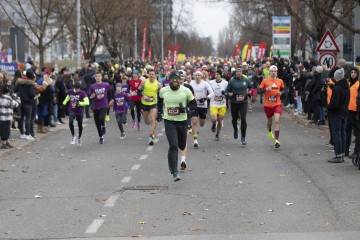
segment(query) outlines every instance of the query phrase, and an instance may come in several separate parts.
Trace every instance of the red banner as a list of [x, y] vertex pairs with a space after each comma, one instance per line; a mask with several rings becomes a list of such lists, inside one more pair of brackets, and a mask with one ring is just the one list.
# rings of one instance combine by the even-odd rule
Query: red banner
[[151, 61], [152, 61], [152, 46], [150, 46], [148, 52], [148, 60]]
[[258, 58], [259, 60], [263, 60], [264, 58], [266, 47], [267, 44], [266, 41], [261, 41], [263, 42], [260, 42], [258, 53], [257, 59]]
[[147, 25], [146, 20], [143, 24], [143, 37], [142, 52], [142, 59], [143, 61], [147, 60], [145, 59], [146, 55], [145, 57], [146, 53], [146, 37]]
[[241, 42], [240, 40], [236, 46], [236, 48], [234, 52], [234, 59], [236, 60], [238, 57], [240, 53], [241, 46]]
[[250, 61], [250, 60], [252, 56], [252, 44], [251, 41], [248, 45], [248, 48], [246, 54], [246, 61]]
[[179, 46], [177, 43], [174, 48], [174, 51], [173, 56], [174, 54], [173, 60], [173, 64], [175, 64], [177, 60], [177, 56], [179, 48]]
[[168, 61], [172, 60], [171, 59], [172, 46], [171, 42], [168, 46]]

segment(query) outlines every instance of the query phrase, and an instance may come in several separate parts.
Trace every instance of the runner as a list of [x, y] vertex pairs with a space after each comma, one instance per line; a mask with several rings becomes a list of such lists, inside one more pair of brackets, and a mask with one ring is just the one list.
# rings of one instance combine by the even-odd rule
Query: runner
[[[133, 77], [129, 82], [130, 107], [131, 111], [132, 123], [132, 128], [136, 127], [139, 132], [141, 128], [140, 124], [141, 118], [141, 98], [142, 98], [138, 93], [138, 88], [140, 85], [142, 81], [139, 77], [140, 75], [138, 70], [134, 70]], [[136, 107], [137, 121], [138, 122], [135, 122], [135, 109]]]
[[179, 80], [180, 76], [179, 72], [173, 71], [170, 75], [171, 82], [169, 86], [161, 89], [159, 94], [160, 102], [163, 98], [164, 119], [165, 129], [166, 134], [169, 144], [168, 159], [168, 163], [170, 172], [173, 176], [173, 180], [176, 182], [181, 180], [178, 171], [178, 148], [181, 150], [185, 150], [186, 146], [187, 134], [187, 121], [186, 123], [187, 116], [185, 107], [188, 101], [190, 110], [195, 110], [196, 106], [196, 102], [193, 95], [189, 89], [183, 86], [180, 86]]
[[[97, 128], [99, 137], [100, 138], [99, 143], [102, 144], [104, 143], [104, 136], [106, 133], [105, 118], [107, 111], [108, 108], [112, 106], [113, 102], [111, 94], [112, 87], [108, 83], [104, 82], [102, 82], [102, 76], [101, 72], [97, 72], [95, 76], [96, 82], [97, 83], [92, 84], [90, 87], [89, 91], [90, 99], [92, 99], [92, 107], [94, 115], [95, 124]], [[109, 101], [110, 98], [110, 103]]]
[[[71, 141], [70, 139], [70, 144], [73, 145], [77, 143], [78, 146], [80, 146], [82, 142], [81, 139], [83, 128], [83, 110], [85, 106], [89, 105], [89, 100], [87, 95], [85, 91], [81, 90], [81, 84], [80, 82], [76, 82], [73, 89], [68, 90], [67, 96], [66, 97], [62, 104], [63, 109], [67, 104], [70, 100], [70, 103], [68, 107], [69, 117], [69, 126], [72, 136]], [[74, 125], [74, 120], [75, 118], [77, 122], [79, 131], [77, 139], [75, 135]]]
[[241, 123], [241, 144], [245, 146], [246, 144], [246, 134], [247, 126], [246, 117], [248, 109], [248, 95], [251, 90], [251, 84], [249, 80], [243, 76], [242, 68], [237, 68], [235, 75], [229, 82], [228, 86], [226, 88], [225, 93], [229, 98], [231, 105], [232, 123], [234, 131], [234, 136], [233, 134], [234, 139], [238, 139], [238, 128], [237, 121], [240, 115]]
[[[215, 73], [215, 80], [211, 80], [209, 83], [214, 92], [214, 96], [210, 99], [210, 111], [212, 123], [212, 129], [211, 127], [212, 132], [216, 132], [215, 137], [215, 141], [219, 141], [219, 134], [222, 127], [222, 122], [225, 116], [226, 112], [226, 105], [225, 90], [228, 85], [228, 82], [223, 79], [222, 78], [222, 72], [223, 71], [219, 70]], [[217, 122], [217, 126], [216, 128], [216, 124]]]
[[113, 109], [115, 113], [116, 119], [120, 132], [121, 132], [120, 139], [125, 139], [126, 137], [123, 126], [123, 124], [126, 124], [127, 120], [126, 116], [129, 104], [129, 98], [128, 94], [123, 91], [123, 86], [121, 83], [117, 83], [116, 86], [116, 91], [114, 95], [114, 102]]
[[264, 111], [268, 120], [267, 124], [268, 128], [268, 136], [270, 139], [274, 139], [274, 136], [272, 130], [273, 115], [275, 120], [275, 149], [280, 147], [279, 137], [280, 133], [280, 117], [282, 113], [282, 107], [280, 97], [283, 93], [284, 89], [284, 84], [282, 80], [277, 77], [277, 67], [273, 64], [269, 69], [270, 73], [270, 77], [263, 80], [260, 85], [258, 90], [258, 94], [264, 93], [265, 98], [264, 103]]
[[148, 72], [149, 78], [142, 82], [139, 87], [139, 90], [142, 91], [142, 98], [141, 100], [144, 120], [145, 124], [150, 125], [150, 135], [148, 140], [149, 144], [150, 145], [154, 145], [154, 132], [156, 128], [157, 123], [157, 119], [156, 121], [158, 111], [157, 106], [157, 94], [161, 88], [161, 85], [156, 79], [155, 69], [149, 69]]
[[196, 110], [191, 112], [192, 122], [192, 132], [194, 140], [194, 141], [193, 145], [195, 149], [199, 148], [198, 137], [198, 123], [202, 128], [205, 124], [205, 123], [207, 112], [207, 100], [213, 97], [213, 93], [214, 95], [213, 91], [208, 83], [202, 79], [203, 74], [199, 71], [196, 71], [194, 75], [195, 76], [195, 80], [191, 81], [190, 85], [191, 85], [194, 91], [197, 105]]

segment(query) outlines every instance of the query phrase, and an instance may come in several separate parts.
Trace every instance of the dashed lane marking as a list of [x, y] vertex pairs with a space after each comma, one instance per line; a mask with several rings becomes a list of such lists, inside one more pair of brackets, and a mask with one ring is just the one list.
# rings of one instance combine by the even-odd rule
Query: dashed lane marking
[[104, 205], [104, 207], [113, 207], [115, 204], [120, 195], [121, 194], [115, 194], [117, 195], [113, 195], [109, 197], [106, 201]]
[[128, 177], [124, 177], [121, 181], [122, 183], [126, 183], [130, 182], [130, 181], [132, 177], [130, 176], [126, 176]]
[[154, 147], [152, 146], [148, 146], [150, 147], [147, 147], [146, 151], [152, 151]]
[[155, 139], [153, 140], [155, 144], [156, 143], [160, 140], [158, 139]]
[[142, 155], [141, 155], [139, 159], [142, 160], [143, 160], [147, 159], [148, 155], [146, 154]]
[[163, 136], [163, 133], [158, 133], [157, 135], [158, 137]]
[[141, 164], [136, 164], [132, 166], [131, 170], [133, 171], [134, 170], [138, 170], [141, 166]]
[[90, 223], [92, 224], [87, 227], [89, 228], [87, 228], [85, 233], [92, 234], [92, 233], [96, 233], [104, 221], [104, 219], [94, 219], [92, 223]]

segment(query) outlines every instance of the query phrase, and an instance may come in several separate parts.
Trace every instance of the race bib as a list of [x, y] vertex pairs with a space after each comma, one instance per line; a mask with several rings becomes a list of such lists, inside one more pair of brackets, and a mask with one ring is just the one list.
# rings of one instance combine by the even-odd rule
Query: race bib
[[155, 97], [149, 97], [149, 96], [145, 99], [143, 99], [147, 102], [153, 102], [154, 98]]
[[196, 100], [198, 106], [201, 105], [205, 105], [205, 101], [203, 100]]
[[77, 103], [78, 102], [74, 101], [72, 103], [71, 101], [71, 106], [74, 110], [77, 106]]
[[244, 101], [245, 97], [245, 95], [241, 94], [243, 95], [236, 95], [236, 100], [237, 102], [241, 102]]
[[116, 104], [117, 102], [117, 106], [122, 107], [124, 105], [124, 101], [122, 100], [117, 100]]
[[276, 102], [277, 98], [274, 96], [270, 96], [268, 99], [269, 102]]
[[136, 96], [137, 95], [137, 91], [134, 91], [130, 90], [130, 96]]
[[219, 102], [223, 101], [223, 96], [214, 96], [214, 101], [218, 101]]
[[179, 107], [168, 107], [167, 110], [167, 112], [169, 116], [173, 116], [180, 115], [180, 112]]

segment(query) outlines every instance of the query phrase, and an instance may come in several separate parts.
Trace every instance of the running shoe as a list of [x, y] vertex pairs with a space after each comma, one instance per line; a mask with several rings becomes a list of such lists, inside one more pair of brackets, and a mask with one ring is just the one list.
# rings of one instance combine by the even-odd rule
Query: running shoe
[[194, 145], [194, 148], [198, 149], [199, 147], [198, 140], [196, 140], [198, 139], [194, 140], [193, 147]]
[[73, 136], [71, 139], [70, 144], [72, 145], [76, 144], [76, 136]]
[[179, 169], [184, 170], [185, 170], [187, 166], [186, 162], [185, 161], [181, 161], [180, 167], [182, 167]]
[[104, 137], [100, 137], [99, 143], [102, 144], [104, 143]]
[[108, 122], [110, 121], [110, 115], [106, 115], [105, 117], [105, 121]]
[[212, 132], [215, 132], [216, 130], [216, 125], [217, 124], [213, 123], [211, 129]]
[[132, 121], [132, 128], [135, 128], [135, 121]]
[[219, 135], [217, 133], [215, 136], [215, 141], [219, 141]]
[[234, 139], [238, 139], [238, 130], [237, 129], [235, 130], [233, 135]]
[[27, 139], [27, 135], [24, 134], [20, 134], [20, 138], [23, 139]]
[[280, 146], [280, 142], [277, 140], [275, 140], [275, 148], [279, 148]]
[[179, 172], [174, 172], [173, 174], [173, 178], [174, 182], [176, 182], [182, 179], [180, 177], [178, 173]]
[[120, 137], [121, 141], [122, 140], [126, 138], [126, 136], [123, 132]]
[[30, 135], [26, 135], [26, 139], [29, 140], [35, 140], [33, 139], [35, 138]]
[[191, 134], [192, 132], [192, 128], [189, 128], [188, 133]]
[[137, 130], [140, 131], [141, 130], [141, 126], [139, 122], [137, 125]]
[[106, 125], [102, 126], [102, 136], [105, 136], [106, 132]]
[[249, 108], [249, 112], [252, 113], [252, 108]]
[[241, 137], [241, 145], [245, 146], [246, 144], [246, 142], [245, 137]]
[[268, 138], [272, 140], [274, 139], [274, 136], [272, 131], [268, 131]]
[[149, 140], [149, 145], [152, 145], [150, 146], [154, 145], [154, 138], [153, 137], [149, 137], [148, 142]]
[[77, 146], [81, 146], [82, 145], [82, 141], [81, 138], [78, 138], [77, 141]]

